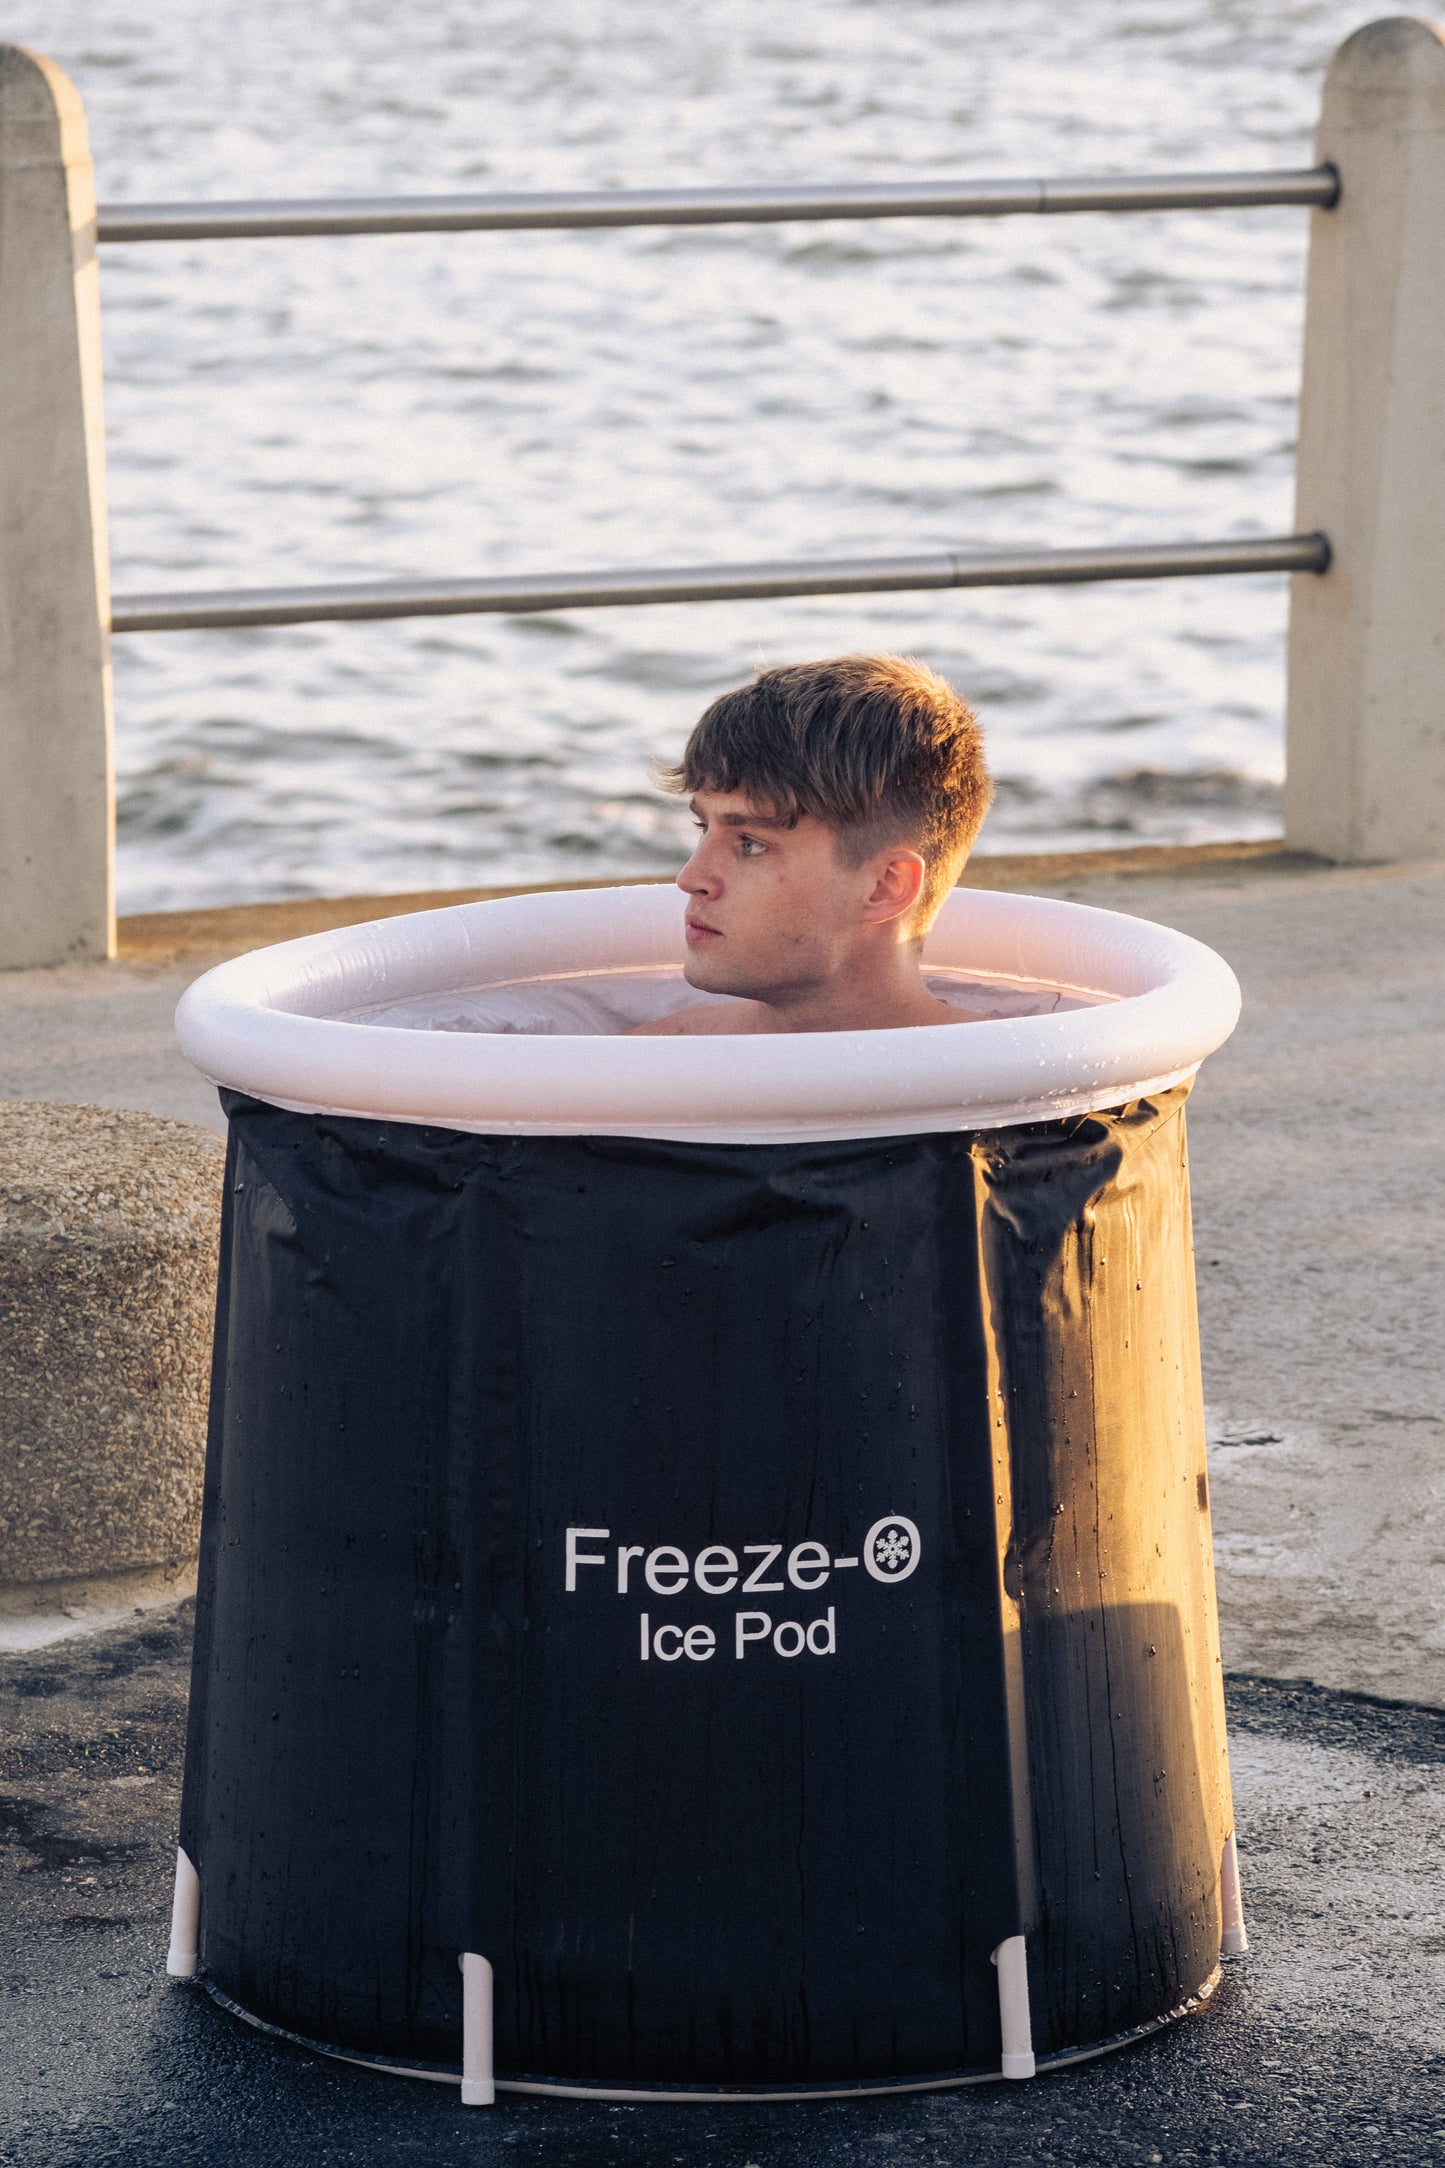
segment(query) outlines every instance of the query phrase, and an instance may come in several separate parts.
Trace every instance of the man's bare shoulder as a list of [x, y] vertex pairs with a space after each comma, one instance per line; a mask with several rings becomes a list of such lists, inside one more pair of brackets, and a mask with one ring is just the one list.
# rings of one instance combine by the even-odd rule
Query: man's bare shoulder
[[[725, 1004], [701, 1004], [631, 1027], [623, 1036], [755, 1035], [768, 1032], [771, 1027], [765, 1004], [739, 998]], [[987, 1019], [975, 1012], [929, 998], [926, 1013], [903, 1016], [886, 1016], [841, 1024], [836, 1028], [849, 1030], [898, 1028], [909, 1025], [952, 1025], [983, 1022]]]
[[756, 1030], [755, 1012], [761, 1004], [740, 999], [723, 1003], [700, 1003], [632, 1027], [624, 1036], [685, 1036], [750, 1034]]

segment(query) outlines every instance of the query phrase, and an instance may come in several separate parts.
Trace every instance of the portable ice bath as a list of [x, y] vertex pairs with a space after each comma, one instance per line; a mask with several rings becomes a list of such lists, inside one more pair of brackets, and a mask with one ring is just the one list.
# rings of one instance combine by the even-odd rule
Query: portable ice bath
[[1062, 903], [962, 890], [949, 899], [926, 951], [932, 983], [988, 1020], [904, 1031], [742, 1038], [617, 1036], [684, 1000], [678, 899], [652, 886], [469, 905], [308, 938], [220, 966], [181, 1003], [182, 1044], [224, 1091], [231, 1128], [174, 1962], [252, 2020], [333, 2053], [490, 2089], [717, 2098], [901, 2090], [1028, 2073], [1123, 2043], [1210, 1994], [1222, 1944], [1241, 1945], [1213, 1593], [1183, 1111], [1195, 1067], [1233, 1028], [1239, 991], [1213, 953], [1155, 925]]

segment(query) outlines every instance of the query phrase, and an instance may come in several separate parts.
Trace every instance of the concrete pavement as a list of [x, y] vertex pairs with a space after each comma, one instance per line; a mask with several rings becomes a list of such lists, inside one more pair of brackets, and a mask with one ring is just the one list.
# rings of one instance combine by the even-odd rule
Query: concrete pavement
[[0, 2163], [6, 2168], [369, 2168], [414, 2162], [430, 2168], [659, 2168], [704, 2161], [708, 2168], [959, 2168], [964, 2162], [1102, 2168], [1219, 2162], [1229, 2168], [1353, 2168], [1380, 2161], [1401, 2168], [1445, 2159], [1445, 1918], [1437, 1870], [1445, 1839], [1445, 1716], [1264, 1681], [1233, 1680], [1228, 1699], [1250, 1955], [1226, 1960], [1222, 1986], [1198, 2014], [1130, 2049], [1023, 2084], [992, 2083], [956, 2093], [779, 2107], [625, 2106], [502, 2096], [494, 2109], [461, 2109], [455, 2090], [354, 2068], [259, 2034], [163, 1971], [182, 1755], [191, 1605], [31, 1657], [0, 1658], [0, 1912], [7, 1924], [0, 2030]]

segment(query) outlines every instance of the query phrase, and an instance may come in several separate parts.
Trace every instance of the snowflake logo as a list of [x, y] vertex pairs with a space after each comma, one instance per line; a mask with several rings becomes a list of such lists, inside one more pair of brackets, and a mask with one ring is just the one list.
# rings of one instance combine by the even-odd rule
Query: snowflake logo
[[868, 1532], [862, 1548], [863, 1563], [869, 1575], [876, 1581], [892, 1585], [908, 1579], [918, 1567], [921, 1553], [920, 1533], [916, 1523], [906, 1515], [889, 1514], [875, 1522]]
[[908, 1535], [896, 1527], [891, 1527], [875, 1542], [874, 1555], [877, 1561], [891, 1572], [895, 1572], [911, 1556], [912, 1544]]

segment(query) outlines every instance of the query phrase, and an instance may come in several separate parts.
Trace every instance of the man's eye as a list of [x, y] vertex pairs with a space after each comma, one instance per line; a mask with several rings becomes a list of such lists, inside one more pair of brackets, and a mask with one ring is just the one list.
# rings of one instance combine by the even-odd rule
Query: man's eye
[[764, 847], [760, 840], [745, 834], [740, 837], [740, 847], [742, 855], [749, 857], [759, 854]]

